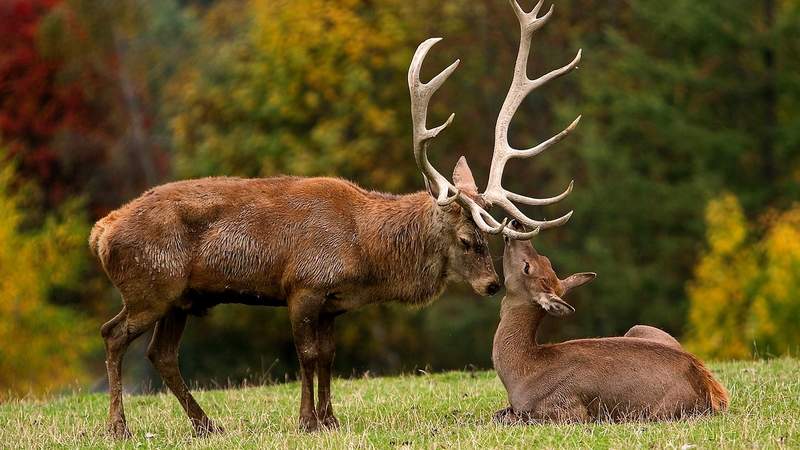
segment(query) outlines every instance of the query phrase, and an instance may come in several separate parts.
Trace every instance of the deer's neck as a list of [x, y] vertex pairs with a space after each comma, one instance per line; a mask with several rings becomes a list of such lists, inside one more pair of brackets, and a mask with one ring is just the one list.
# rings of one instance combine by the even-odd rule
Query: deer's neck
[[412, 304], [423, 304], [437, 298], [443, 291], [448, 280], [449, 270], [448, 250], [449, 232], [443, 210], [437, 206], [434, 199], [424, 191], [394, 198], [388, 201], [377, 201], [368, 206], [360, 231], [363, 242], [363, 250], [372, 262], [372, 269], [375, 278], [383, 281], [382, 300], [392, 300]]
[[536, 337], [539, 326], [545, 314], [544, 310], [531, 304], [527, 297], [509, 294], [502, 300], [501, 309], [501, 319], [495, 334], [493, 349], [493, 358], [494, 366], [504, 383], [512, 382], [517, 377], [528, 374], [531, 370], [530, 365], [536, 363], [539, 347]]

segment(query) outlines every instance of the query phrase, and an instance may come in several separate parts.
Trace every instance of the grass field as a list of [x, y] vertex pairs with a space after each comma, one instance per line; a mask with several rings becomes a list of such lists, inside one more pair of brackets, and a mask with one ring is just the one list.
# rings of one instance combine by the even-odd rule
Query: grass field
[[800, 448], [800, 360], [779, 359], [770, 361], [719, 363], [710, 366], [730, 391], [732, 403], [729, 411], [721, 415], [697, 419], [686, 422], [503, 427], [491, 423], [492, 412], [506, 405], [505, 391], [493, 372], [455, 372], [432, 375], [422, 374], [388, 378], [342, 379], [334, 381], [335, 408], [342, 425], [339, 431], [304, 434], [296, 426], [299, 391], [297, 383], [239, 389], [197, 392], [197, 398], [209, 414], [226, 428], [225, 434], [203, 439], [193, 438], [189, 423], [172, 394], [126, 396], [126, 412], [134, 438], [120, 444], [108, 438], [104, 432], [108, 396], [101, 394], [76, 394], [42, 402], [18, 401], [0, 405], [0, 448], [56, 447], [73, 448], [121, 447], [134, 448], [482, 448], [634, 448], [719, 448]]

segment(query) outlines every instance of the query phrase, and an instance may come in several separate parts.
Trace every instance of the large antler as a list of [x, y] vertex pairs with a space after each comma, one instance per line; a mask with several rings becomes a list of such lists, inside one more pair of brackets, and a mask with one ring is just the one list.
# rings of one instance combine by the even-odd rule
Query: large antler
[[542, 17], [537, 16], [545, 0], [540, 0], [531, 12], [527, 13], [522, 10], [516, 0], [509, 0], [520, 23], [521, 38], [512, 82], [498, 117], [496, 125], [494, 150], [487, 187], [482, 196], [488, 206], [497, 205], [523, 224], [536, 229], [544, 229], [565, 224], [572, 215], [572, 211], [557, 219], [548, 221], [539, 221], [528, 218], [512, 202], [516, 202], [532, 206], [553, 204], [565, 198], [572, 191], [573, 183], [561, 194], [555, 197], [539, 199], [524, 196], [505, 190], [502, 186], [502, 177], [505, 165], [511, 158], [527, 158], [539, 154], [564, 138], [577, 126], [580, 116], [563, 131], [537, 146], [523, 150], [515, 149], [508, 143], [508, 129], [511, 121], [520, 104], [531, 91], [554, 79], [566, 74], [576, 68], [581, 58], [580, 50], [572, 61], [564, 67], [552, 71], [534, 80], [530, 80], [527, 75], [527, 65], [533, 33], [547, 22], [553, 11], [553, 7]]
[[[434, 138], [451, 123], [455, 114], [451, 114], [445, 123], [433, 129], [427, 129], [426, 124], [427, 112], [429, 101], [432, 96], [459, 65], [461, 60], [457, 60], [427, 83], [423, 83], [420, 79], [421, 66], [430, 48], [443, 38], [429, 38], [418, 46], [409, 68], [408, 77], [408, 82], [411, 99], [411, 107], [413, 131], [414, 153], [417, 165], [425, 177], [426, 185], [434, 185], [438, 194], [437, 202], [442, 206], [449, 204], [456, 199], [457, 191], [448, 180], [433, 167], [427, 157], [429, 141]], [[451, 197], [447, 197], [450, 191], [456, 193]]]
[[480, 229], [491, 234], [501, 233], [512, 239], [530, 239], [542, 229], [561, 225], [569, 219], [572, 212], [552, 221], [536, 221], [525, 216], [512, 202], [530, 205], [547, 205], [560, 201], [572, 191], [573, 183], [564, 193], [552, 198], [538, 199], [527, 197], [507, 191], [501, 185], [503, 170], [507, 161], [512, 158], [523, 158], [536, 155], [562, 139], [576, 126], [580, 118], [576, 119], [566, 130], [537, 146], [526, 150], [513, 149], [508, 142], [507, 133], [511, 119], [524, 98], [535, 88], [576, 68], [581, 56], [580, 50], [574, 60], [565, 67], [553, 71], [535, 80], [528, 79], [526, 69], [532, 34], [549, 19], [552, 9], [542, 17], [536, 17], [544, 1], [539, 2], [530, 13], [525, 13], [514, 0], [510, 1], [520, 22], [521, 38], [512, 84], [500, 112], [495, 131], [495, 145], [487, 188], [481, 196], [487, 206], [498, 205], [514, 218], [534, 229], [529, 232], [522, 232], [506, 227], [508, 219], [499, 222], [474, 200], [459, 190], [433, 167], [428, 159], [427, 152], [430, 140], [434, 138], [453, 121], [453, 113], [444, 124], [429, 130], [426, 125], [427, 109], [431, 97], [459, 65], [458, 59], [426, 84], [419, 77], [423, 61], [428, 52], [442, 38], [430, 38], [418, 46], [410, 66], [408, 76], [413, 127], [414, 154], [417, 165], [425, 177], [426, 184], [436, 195], [438, 204], [444, 206], [456, 201], [470, 211], [473, 220]]
[[432, 96], [457, 67], [460, 61], [457, 60], [427, 83], [423, 83], [420, 79], [421, 66], [427, 53], [431, 47], [441, 40], [441, 38], [430, 38], [418, 46], [409, 68], [408, 81], [411, 103], [415, 162], [424, 175], [426, 184], [430, 188], [435, 187], [438, 205], [444, 206], [456, 201], [469, 210], [476, 225], [485, 232], [492, 234], [504, 233], [522, 238], [524, 234], [513, 230], [506, 230], [507, 220], [499, 223], [471, 198], [460, 191], [434, 168], [428, 159], [427, 152], [430, 140], [434, 138], [452, 122], [455, 114], [451, 114], [447, 121], [441, 125], [432, 129], [427, 128], [426, 123], [428, 104]]

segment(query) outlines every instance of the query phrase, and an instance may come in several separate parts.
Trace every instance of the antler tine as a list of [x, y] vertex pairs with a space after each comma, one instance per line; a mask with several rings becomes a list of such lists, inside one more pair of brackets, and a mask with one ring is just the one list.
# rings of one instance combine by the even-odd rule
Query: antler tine
[[505, 218], [500, 224], [488, 213], [481, 207], [472, 201], [467, 197], [465, 197], [468, 202], [468, 206], [470, 210], [473, 220], [480, 229], [488, 234], [503, 234], [513, 239], [527, 240], [539, 233], [540, 229], [539, 227], [534, 228], [531, 232], [520, 232], [507, 227], [509, 223], [509, 219]]
[[565, 191], [558, 195], [550, 198], [539, 199], [525, 196], [504, 190], [506, 197], [513, 202], [521, 203], [526, 205], [535, 206], [540, 206], [554, 204], [564, 199], [572, 192], [574, 185], [574, 179]]
[[540, 153], [546, 150], [566, 137], [576, 128], [582, 117], [580, 114], [568, 127], [556, 135], [545, 141], [531, 148], [523, 150], [514, 150], [508, 153], [508, 159], [515, 158], [526, 158], [538, 155]]
[[[580, 116], [563, 131], [540, 144], [528, 149], [514, 149], [508, 142], [508, 129], [515, 113], [527, 95], [533, 90], [554, 79], [564, 75], [578, 67], [582, 54], [580, 50], [571, 62], [534, 80], [528, 79], [527, 66], [533, 32], [537, 30], [549, 20], [553, 11], [553, 6], [542, 16], [538, 16], [545, 0], [540, 0], [532, 10], [526, 13], [515, 0], [509, 0], [520, 25], [520, 43], [510, 88], [499, 113], [495, 129], [495, 142], [488, 183], [482, 197], [488, 206], [498, 205], [511, 216], [527, 226], [534, 227], [535, 231], [561, 225], [567, 222], [571, 216], [572, 211], [555, 220], [541, 221], [530, 219], [521, 212], [513, 202], [517, 202], [528, 205], [546, 205], [555, 203], [563, 199], [572, 191], [573, 183], [560, 195], [548, 198], [540, 199], [523, 196], [506, 190], [502, 186], [502, 178], [505, 166], [510, 158], [527, 158], [537, 155], [563, 139], [575, 128], [580, 120]], [[502, 232], [510, 238], [519, 239], [522, 233], [516, 232], [514, 237], [511, 229], [506, 229]]]
[[[427, 129], [426, 124], [428, 104], [432, 96], [453, 72], [461, 61], [457, 60], [428, 82], [424, 84], [419, 77], [423, 61], [431, 47], [441, 40], [441, 38], [429, 38], [418, 46], [409, 68], [408, 81], [410, 95], [413, 130], [414, 153], [416, 163], [426, 180], [426, 184], [435, 184], [438, 193], [437, 203], [442, 206], [452, 203], [459, 197], [459, 192], [450, 182], [433, 167], [428, 158], [427, 153], [429, 142], [448, 126], [452, 123], [455, 114], [451, 114], [445, 123], [432, 129]], [[450, 192], [455, 193], [449, 197]]]

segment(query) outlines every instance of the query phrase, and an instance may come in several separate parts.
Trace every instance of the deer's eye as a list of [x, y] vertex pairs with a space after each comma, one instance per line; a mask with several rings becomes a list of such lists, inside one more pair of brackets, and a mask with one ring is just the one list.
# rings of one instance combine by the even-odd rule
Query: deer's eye
[[525, 266], [524, 264], [523, 272], [527, 275], [531, 274], [530, 273], [530, 266], [529, 262], [525, 261]]
[[468, 250], [471, 248], [471, 244], [470, 241], [464, 238], [459, 238], [461, 245], [464, 249]]

